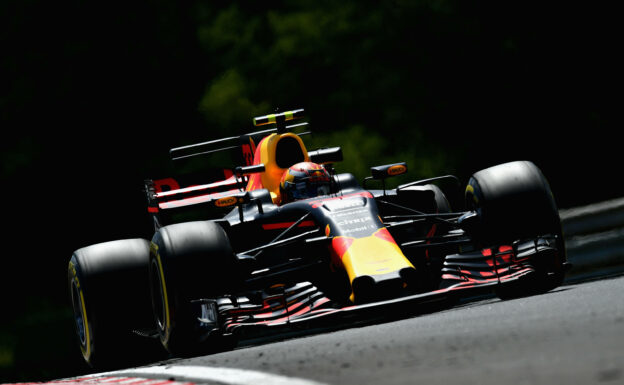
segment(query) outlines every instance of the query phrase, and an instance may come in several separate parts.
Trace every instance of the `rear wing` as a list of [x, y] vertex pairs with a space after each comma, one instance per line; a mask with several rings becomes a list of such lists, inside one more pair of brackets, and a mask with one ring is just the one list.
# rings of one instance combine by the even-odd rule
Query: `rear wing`
[[[286, 125], [287, 122], [303, 118], [303, 109], [296, 110], [256, 117], [253, 120], [255, 126], [262, 126], [272, 124], [276, 126], [265, 130], [264, 130], [231, 137], [208, 141], [169, 149], [172, 160], [179, 160], [201, 155], [206, 155], [217, 152], [224, 151], [240, 150], [240, 154], [242, 158], [240, 163], [248, 167], [253, 164], [254, 156], [256, 145], [263, 138], [273, 133], [278, 133], [291, 132], [298, 129], [307, 127], [308, 123], [306, 122], [290, 125]], [[300, 136], [310, 134], [309, 130], [303, 132], [295, 133]]]
[[[300, 136], [311, 134], [306, 130], [308, 122], [287, 125], [287, 123], [303, 118], [303, 108], [284, 112], [257, 117], [253, 119], [254, 126], [274, 125], [273, 127], [260, 131], [178, 147], [170, 149], [170, 155], [173, 161], [224, 151], [238, 151], [239, 159], [234, 163], [243, 165], [232, 169], [209, 170], [203, 172], [200, 184], [196, 180], [186, 179], [182, 176], [145, 181], [145, 190], [148, 201], [148, 211], [154, 218], [156, 228], [168, 224], [182, 221], [217, 218], [226, 207], [212, 204], [217, 200], [245, 192], [250, 175], [265, 171], [263, 164], [253, 165], [257, 142], [259, 144], [263, 138], [274, 133], [292, 132]], [[329, 148], [308, 152], [310, 160], [325, 164], [342, 160], [341, 148]], [[194, 211], [204, 216], [199, 218], [187, 214], [181, 215], [177, 214]]]

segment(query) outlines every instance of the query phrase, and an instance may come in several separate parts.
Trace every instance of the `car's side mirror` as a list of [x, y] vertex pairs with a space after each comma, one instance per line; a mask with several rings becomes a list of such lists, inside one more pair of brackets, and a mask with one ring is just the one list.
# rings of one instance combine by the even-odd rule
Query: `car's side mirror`
[[377, 180], [382, 180], [386, 178], [403, 174], [407, 172], [407, 166], [405, 162], [390, 164], [386, 165], [371, 167], [371, 178]]
[[310, 161], [319, 164], [325, 164], [339, 162], [343, 160], [343, 156], [342, 152], [341, 147], [333, 147], [329, 148], [325, 148], [309, 151], [308, 154]]
[[384, 195], [385, 193], [385, 179], [390, 177], [399, 175], [403, 174], [407, 172], [407, 166], [405, 162], [398, 163], [390, 164], [379, 166], [371, 167], [371, 176], [365, 178], [362, 184], [365, 189], [366, 187], [366, 182], [369, 180], [381, 180], [383, 184]]

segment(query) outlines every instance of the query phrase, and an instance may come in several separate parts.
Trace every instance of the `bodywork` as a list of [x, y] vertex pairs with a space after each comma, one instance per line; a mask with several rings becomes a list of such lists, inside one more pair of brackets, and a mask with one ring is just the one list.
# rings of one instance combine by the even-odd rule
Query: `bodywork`
[[[455, 185], [456, 178], [448, 176], [412, 182], [392, 189], [385, 189], [385, 179], [408, 171], [404, 163], [373, 167], [370, 178], [382, 184], [382, 189], [369, 189], [348, 173], [335, 173], [333, 164], [341, 158], [340, 148], [322, 149], [308, 152], [300, 135], [292, 133], [285, 121], [297, 118], [301, 110], [256, 120], [276, 124], [276, 128], [235, 137], [172, 149], [172, 158], [179, 159], [226, 149], [239, 148], [242, 166], [221, 171], [221, 180], [184, 187], [177, 179], [168, 178], [146, 181], [148, 208], [156, 229], [178, 221], [205, 219], [216, 221], [223, 227], [231, 242], [239, 278], [231, 292], [212, 298], [193, 299], [199, 325], [207, 333], [234, 334], [285, 326], [325, 324], [336, 319], [401, 313], [427, 303], [444, 303], [532, 278], [541, 264], [565, 264], [565, 252], [558, 247], [558, 234], [542, 234], [536, 237], [497, 244], [475, 245], [470, 232], [478, 219], [473, 211], [451, 211], [443, 191], [434, 185], [442, 181]], [[280, 205], [279, 179], [288, 166], [301, 161], [311, 161], [323, 164], [332, 174], [333, 187], [330, 195]]]

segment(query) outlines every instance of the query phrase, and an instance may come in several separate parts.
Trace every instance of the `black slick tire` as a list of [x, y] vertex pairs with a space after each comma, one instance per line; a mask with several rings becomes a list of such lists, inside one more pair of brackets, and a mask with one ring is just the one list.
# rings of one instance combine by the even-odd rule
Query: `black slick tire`
[[564, 240], [557, 206], [548, 182], [537, 166], [530, 161], [515, 161], [491, 167], [473, 174], [468, 183], [465, 193], [467, 208], [478, 212], [479, 224], [472, 235], [478, 246], [486, 247], [510, 243], [517, 240], [528, 239], [548, 234], [557, 236], [557, 251], [549, 260], [537, 261], [538, 273], [527, 282], [509, 286], [509, 291], [502, 286], [498, 293], [501, 298], [507, 298], [547, 291], [560, 285], [564, 278], [563, 264], [566, 260]]
[[68, 268], [68, 280], [70, 299], [74, 315], [77, 338], [83, 358], [91, 367], [99, 369], [110, 369], [125, 365], [138, 364], [163, 357], [163, 350], [159, 346], [156, 338], [149, 338], [149, 331], [154, 329], [150, 303], [147, 269], [149, 260], [149, 241], [142, 239], [127, 239], [92, 245], [75, 251], [72, 256]]
[[197, 319], [197, 311], [190, 301], [202, 299], [212, 299], [231, 292], [234, 279], [232, 272], [234, 259], [233, 253], [228, 237], [221, 226], [211, 221], [199, 221], [174, 224], [160, 228], [152, 238], [149, 268], [152, 307], [162, 345], [174, 356], [192, 356], [204, 352], [217, 351], [229, 348], [232, 340], [223, 336], [219, 330], [208, 331], [202, 328]]

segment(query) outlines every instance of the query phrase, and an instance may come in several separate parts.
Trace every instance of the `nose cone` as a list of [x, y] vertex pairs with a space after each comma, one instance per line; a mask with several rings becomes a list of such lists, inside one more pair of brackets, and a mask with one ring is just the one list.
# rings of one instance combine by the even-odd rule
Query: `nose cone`
[[361, 302], [370, 299], [385, 297], [384, 293], [403, 290], [407, 283], [406, 277], [412, 276], [408, 271], [414, 271], [414, 267], [404, 255], [386, 228], [381, 228], [372, 235], [360, 238], [343, 237], [341, 236], [335, 237], [332, 243], [334, 250], [339, 257], [349, 277], [353, 292], [350, 300]]

